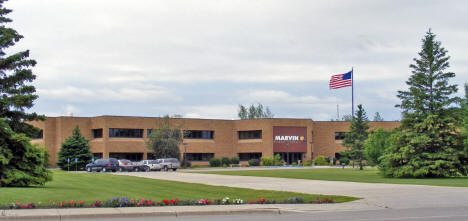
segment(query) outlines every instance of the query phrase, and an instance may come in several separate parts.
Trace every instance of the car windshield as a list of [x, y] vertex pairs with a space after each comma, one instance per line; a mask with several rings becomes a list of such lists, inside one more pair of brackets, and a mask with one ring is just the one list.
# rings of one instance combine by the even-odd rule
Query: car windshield
[[131, 163], [131, 161], [129, 160], [120, 160], [121, 163]]

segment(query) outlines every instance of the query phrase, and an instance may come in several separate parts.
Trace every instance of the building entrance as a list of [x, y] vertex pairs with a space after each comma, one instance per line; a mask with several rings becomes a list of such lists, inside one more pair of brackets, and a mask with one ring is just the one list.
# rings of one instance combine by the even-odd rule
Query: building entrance
[[294, 162], [298, 164], [300, 159], [302, 163], [303, 160], [303, 153], [299, 152], [275, 152], [274, 155], [279, 154], [281, 156], [281, 160], [283, 160], [289, 165], [293, 163]]

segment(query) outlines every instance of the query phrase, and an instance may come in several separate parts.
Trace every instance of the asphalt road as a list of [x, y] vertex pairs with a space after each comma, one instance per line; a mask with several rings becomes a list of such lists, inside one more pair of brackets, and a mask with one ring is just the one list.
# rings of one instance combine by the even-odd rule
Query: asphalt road
[[228, 221], [251, 220], [257, 220], [280, 221], [288, 220], [295, 221], [308, 221], [312, 220], [329, 221], [333, 220], [360, 221], [397, 221], [401, 220], [422, 221], [437, 221], [441, 220], [460, 221], [464, 221], [468, 220], [468, 207], [455, 207], [445, 208], [438, 207], [434, 208], [402, 209], [386, 209], [372, 210], [350, 211], [337, 211], [315, 212], [303, 212], [283, 214], [252, 214], [230, 215], [213, 215], [199, 216], [159, 217], [124, 217], [94, 218], [84, 219], [61, 219], [64, 220], [70, 220], [83, 221], [87, 220], [108, 221], [122, 221], [126, 220], [139, 221], [143, 221], [152, 220], [157, 221], [161, 220], [170, 221], [182, 221], [186, 220], [195, 221], [211, 221], [224, 220]]

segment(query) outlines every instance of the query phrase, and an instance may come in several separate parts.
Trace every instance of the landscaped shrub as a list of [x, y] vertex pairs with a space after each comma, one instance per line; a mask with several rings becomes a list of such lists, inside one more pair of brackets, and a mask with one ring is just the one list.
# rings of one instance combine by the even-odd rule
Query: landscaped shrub
[[294, 162], [290, 165], [295, 166], [297, 166], [297, 164], [298, 163]]
[[276, 154], [273, 159], [274, 163], [274, 165], [278, 166], [282, 166], [284, 164], [282, 160], [281, 161], [281, 156], [278, 154]]
[[348, 158], [344, 157], [342, 158], [339, 159], [339, 160], [341, 164], [349, 165], [350, 161]]
[[240, 162], [238, 157], [232, 157], [231, 159], [231, 163], [234, 164], [239, 164], [239, 162]]
[[220, 167], [221, 165], [221, 160], [217, 158], [211, 158], [209, 162], [210, 166], [213, 167]]
[[312, 160], [308, 160], [304, 162], [303, 165], [304, 166], [311, 166], [312, 164]]
[[329, 165], [329, 162], [327, 162], [327, 158], [326, 158], [323, 156], [318, 156], [314, 159], [315, 165]]
[[227, 157], [222, 157], [221, 159], [221, 163], [223, 166], [224, 168], [224, 165], [229, 166], [231, 164], [231, 160]]
[[274, 164], [274, 159], [271, 157], [261, 157], [261, 160], [262, 166], [273, 166]]
[[249, 166], [259, 166], [260, 164], [260, 160], [258, 159], [250, 159], [248, 162]]

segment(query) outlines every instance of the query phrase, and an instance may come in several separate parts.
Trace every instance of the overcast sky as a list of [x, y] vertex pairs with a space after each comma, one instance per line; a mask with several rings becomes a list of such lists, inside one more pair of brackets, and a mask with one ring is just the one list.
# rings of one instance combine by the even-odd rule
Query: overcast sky
[[362, 103], [371, 120], [376, 112], [380, 112], [385, 120], [399, 120], [401, 111], [393, 106], [400, 102], [396, 97], [397, 90], [407, 90], [405, 82], [410, 74], [409, 65], [420, 49], [423, 36], [430, 27], [451, 56], [451, 70], [457, 74], [452, 82], [459, 85], [461, 95], [463, 83], [468, 81], [468, 4], [465, 0], [455, 1], [406, 0], [378, 1], [374, 0], [362, 1], [259, 0], [241, 1], [201, 0], [197, 1], [113, 0], [11, 0], [4, 5], [14, 10], [9, 16], [15, 21], [10, 25], [25, 37], [11, 52], [27, 49], [38, 63], [34, 69], [37, 79], [34, 83], [39, 95], [33, 111], [50, 116], [63, 116], [71, 113], [75, 116], [122, 115], [139, 116], [162, 116], [166, 114], [179, 114], [185, 117], [204, 118], [237, 119], [238, 104], [262, 103], [270, 108], [277, 118], [311, 118], [315, 120], [329, 120], [337, 117], [337, 103], [341, 115], [351, 113], [351, 88], [328, 90], [330, 75], [348, 72], [353, 66], [355, 73], [355, 105]]

